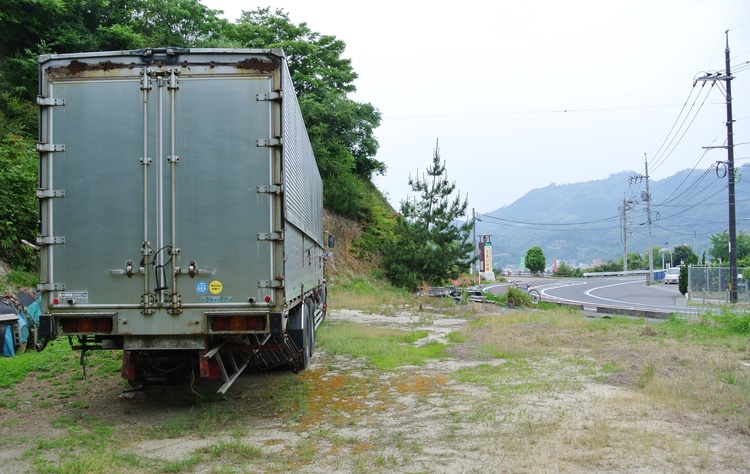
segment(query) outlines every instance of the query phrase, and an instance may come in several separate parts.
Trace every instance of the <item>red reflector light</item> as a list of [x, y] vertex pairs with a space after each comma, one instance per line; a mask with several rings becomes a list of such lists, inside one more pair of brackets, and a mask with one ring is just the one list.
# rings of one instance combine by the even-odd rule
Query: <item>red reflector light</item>
[[78, 320], [78, 328], [80, 332], [89, 333], [95, 331], [95, 320], [88, 318], [83, 318]]
[[237, 316], [233, 316], [230, 320], [230, 330], [235, 331], [241, 331], [245, 329], [245, 322], [243, 317]]
[[254, 315], [252, 316], [216, 316], [211, 318], [211, 330], [219, 332], [226, 332], [231, 331], [235, 332], [254, 331], [262, 331], [266, 329], [266, 315]]
[[211, 321], [211, 326], [214, 331], [228, 331], [230, 326], [229, 322], [230, 318], [221, 316], [223, 317], [213, 317]]
[[61, 321], [62, 331], [65, 333], [77, 333], [78, 331], [78, 321], [75, 319], [64, 319]]
[[265, 330], [265, 317], [256, 316], [254, 317], [246, 318], [246, 326], [248, 330]]
[[96, 324], [96, 332], [103, 333], [111, 333], [113, 328], [113, 324], [112, 319], [108, 318], [98, 318], [95, 320]]
[[82, 334], [91, 333], [111, 333], [113, 330], [113, 320], [108, 317], [102, 317], [98, 318], [65, 318], [60, 320], [61, 328], [63, 333], [78, 333]]

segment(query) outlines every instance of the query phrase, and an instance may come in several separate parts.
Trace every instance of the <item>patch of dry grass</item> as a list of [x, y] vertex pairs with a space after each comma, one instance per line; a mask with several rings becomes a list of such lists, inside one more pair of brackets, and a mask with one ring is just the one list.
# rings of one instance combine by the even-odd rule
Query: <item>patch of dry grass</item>
[[[495, 347], [499, 356], [531, 361], [550, 367], [551, 360], [573, 357], [585, 366], [587, 361], [599, 367], [598, 379], [605, 383], [630, 389], [638, 389], [648, 401], [675, 412], [709, 416], [716, 422], [726, 423], [735, 431], [750, 435], [750, 352], [742, 349], [742, 336], [732, 337], [722, 333], [714, 338], [704, 332], [700, 338], [686, 338], [668, 324], [626, 319], [588, 319], [572, 313], [560, 311], [529, 311], [495, 317], [491, 316], [478, 318], [474, 325], [481, 329], [472, 332], [477, 347]], [[701, 323], [684, 321], [685, 325]]]

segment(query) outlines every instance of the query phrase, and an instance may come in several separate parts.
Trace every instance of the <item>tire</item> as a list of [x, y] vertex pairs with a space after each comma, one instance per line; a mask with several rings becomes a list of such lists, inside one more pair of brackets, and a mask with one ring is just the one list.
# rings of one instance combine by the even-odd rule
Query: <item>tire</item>
[[318, 303], [322, 309], [321, 325], [325, 321], [327, 309], [327, 288], [326, 284], [324, 284], [318, 297]]
[[528, 291], [530, 296], [531, 296], [532, 302], [534, 305], [538, 304], [541, 299], [541, 296], [538, 290], [532, 289]]
[[308, 310], [309, 334], [309, 355], [310, 359], [313, 355], [315, 350], [315, 302], [311, 299], [306, 300], [306, 305]]
[[300, 370], [308, 369], [310, 361], [314, 351], [314, 316], [310, 310], [310, 306], [306, 301], [300, 306], [302, 326], [302, 343], [300, 361]]

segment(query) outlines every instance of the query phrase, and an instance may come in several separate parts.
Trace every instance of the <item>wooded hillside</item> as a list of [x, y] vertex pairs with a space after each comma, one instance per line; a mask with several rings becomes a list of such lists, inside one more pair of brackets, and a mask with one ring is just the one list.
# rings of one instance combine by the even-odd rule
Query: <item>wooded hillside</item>
[[196, 0], [9, 0], [0, 12], [3, 27], [0, 31], [0, 165], [4, 172], [0, 175], [0, 256], [15, 266], [30, 267], [34, 251], [20, 243], [22, 239], [33, 242], [36, 234], [37, 208], [35, 193], [37, 178], [37, 112], [36, 108], [38, 56], [42, 54], [99, 51], [111, 51], [172, 46], [179, 47], [282, 48], [287, 55], [292, 77], [324, 183], [324, 206], [334, 214], [356, 220], [366, 227], [372, 227], [378, 218], [390, 214], [387, 203], [371, 183], [372, 176], [385, 172], [385, 165], [374, 158], [379, 147], [372, 131], [381, 123], [380, 113], [374, 105], [350, 100], [347, 95], [356, 90], [354, 83], [357, 76], [345, 54], [345, 43], [337, 38], [312, 31], [305, 23], [294, 25], [283, 10], [258, 9], [244, 12], [238, 22], [230, 23]]

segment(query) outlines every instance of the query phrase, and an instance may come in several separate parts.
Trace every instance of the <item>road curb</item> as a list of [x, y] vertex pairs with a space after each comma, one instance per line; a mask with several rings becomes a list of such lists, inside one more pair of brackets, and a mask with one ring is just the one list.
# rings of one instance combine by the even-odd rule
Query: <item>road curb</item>
[[596, 306], [596, 312], [599, 313], [612, 314], [642, 317], [656, 319], [668, 319], [674, 312], [670, 312], [649, 310], [643, 310], [623, 308], [606, 307]]

